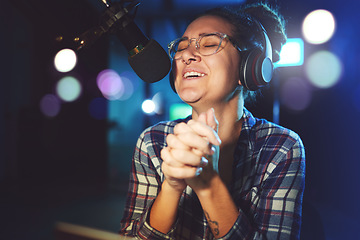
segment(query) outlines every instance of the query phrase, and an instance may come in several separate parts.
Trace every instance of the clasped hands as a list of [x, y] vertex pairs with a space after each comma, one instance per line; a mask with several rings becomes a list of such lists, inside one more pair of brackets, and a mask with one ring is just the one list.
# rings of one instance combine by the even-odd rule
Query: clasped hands
[[169, 134], [166, 139], [167, 147], [163, 148], [161, 152], [161, 157], [163, 161], [162, 166], [162, 170], [165, 176], [167, 182], [172, 188], [182, 192], [188, 184], [193, 190], [202, 189], [208, 187], [210, 181], [214, 174], [217, 174], [217, 170], [219, 155], [219, 146], [221, 143], [217, 133], [218, 124], [213, 109], [209, 109], [208, 111], [200, 114], [197, 120], [191, 120], [186, 123], [180, 123], [175, 126], [174, 130], [174, 134]]

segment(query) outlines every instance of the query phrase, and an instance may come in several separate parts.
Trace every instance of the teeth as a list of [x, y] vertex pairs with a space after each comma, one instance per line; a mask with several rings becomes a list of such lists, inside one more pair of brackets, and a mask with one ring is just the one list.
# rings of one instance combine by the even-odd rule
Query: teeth
[[187, 72], [184, 74], [184, 78], [193, 77], [200, 77], [205, 76], [205, 74], [197, 72]]

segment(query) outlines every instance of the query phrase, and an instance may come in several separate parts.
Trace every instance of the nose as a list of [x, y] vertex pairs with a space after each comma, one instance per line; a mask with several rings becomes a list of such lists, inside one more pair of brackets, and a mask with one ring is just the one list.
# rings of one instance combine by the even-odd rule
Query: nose
[[[183, 52], [181, 57], [183, 62], [188, 65], [193, 61], [200, 61], [201, 59], [199, 53], [198, 54], [196, 43], [197, 45], [195, 37], [194, 39], [190, 39], [190, 42], [188, 48], [186, 48]], [[194, 44], [191, 43], [194, 42]]]

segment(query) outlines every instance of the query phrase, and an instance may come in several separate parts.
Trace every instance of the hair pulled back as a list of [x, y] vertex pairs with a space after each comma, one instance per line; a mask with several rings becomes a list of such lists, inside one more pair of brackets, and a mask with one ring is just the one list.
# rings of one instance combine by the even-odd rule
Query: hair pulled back
[[232, 24], [233, 27], [232, 32], [232, 38], [240, 48], [249, 50], [255, 47], [264, 48], [262, 40], [262, 34], [256, 25], [255, 20], [261, 23], [265, 29], [271, 43], [273, 52], [273, 62], [277, 62], [279, 60], [279, 56], [282, 45], [286, 42], [285, 26], [283, 17], [278, 12], [278, 11], [266, 3], [261, 2], [253, 4], [248, 4], [244, 5], [239, 8], [229, 7], [220, 7], [211, 9], [200, 15], [199, 17], [208, 15], [220, 17]]

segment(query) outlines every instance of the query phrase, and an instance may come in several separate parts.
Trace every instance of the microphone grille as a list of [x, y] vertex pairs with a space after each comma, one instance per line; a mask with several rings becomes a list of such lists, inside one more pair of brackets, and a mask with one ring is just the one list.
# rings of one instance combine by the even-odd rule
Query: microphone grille
[[145, 45], [143, 50], [133, 56], [129, 56], [128, 61], [130, 65], [136, 74], [144, 81], [149, 83], [153, 83], [159, 81], [165, 77], [169, 73], [171, 66], [171, 62], [166, 52], [159, 43], [152, 39]]

